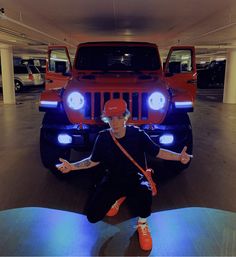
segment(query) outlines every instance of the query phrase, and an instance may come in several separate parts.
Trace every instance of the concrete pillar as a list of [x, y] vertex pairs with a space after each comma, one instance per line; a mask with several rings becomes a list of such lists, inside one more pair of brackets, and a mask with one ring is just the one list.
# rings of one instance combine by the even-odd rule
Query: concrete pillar
[[1, 56], [1, 60], [2, 78], [3, 100], [4, 104], [15, 104], [15, 94], [14, 79], [13, 60], [13, 54], [12, 47], [8, 45], [2, 44], [0, 44]]
[[236, 104], [236, 74], [235, 70], [236, 66], [236, 49], [228, 49], [226, 63], [226, 68], [224, 86], [224, 91], [223, 102], [226, 103]]

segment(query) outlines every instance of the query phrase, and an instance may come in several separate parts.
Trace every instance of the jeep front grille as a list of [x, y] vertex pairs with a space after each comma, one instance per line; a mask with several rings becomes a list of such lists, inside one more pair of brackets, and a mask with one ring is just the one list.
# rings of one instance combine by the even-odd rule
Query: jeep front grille
[[99, 120], [102, 113], [102, 112], [105, 102], [112, 98], [122, 98], [126, 101], [127, 105], [128, 108], [131, 114], [131, 119], [135, 121], [138, 120], [147, 120], [148, 118], [148, 110], [147, 101], [148, 93], [144, 92], [141, 93], [137, 92], [131, 92], [133, 93], [125, 92], [96, 92], [92, 93], [90, 92], [86, 92], [85, 95], [85, 101], [86, 103], [84, 111], [84, 115], [85, 119]]

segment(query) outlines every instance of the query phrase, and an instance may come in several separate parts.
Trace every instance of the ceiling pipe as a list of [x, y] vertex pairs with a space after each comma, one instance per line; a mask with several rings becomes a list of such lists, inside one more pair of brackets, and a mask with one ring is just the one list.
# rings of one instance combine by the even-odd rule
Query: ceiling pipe
[[35, 32], [45, 36], [49, 38], [53, 39], [64, 44], [72, 47], [76, 47], [76, 46], [65, 41], [57, 38], [53, 36], [52, 36], [49, 34], [39, 30], [35, 28], [23, 23], [24, 22], [20, 22], [7, 16], [6, 15], [4, 12], [0, 12], [0, 19], [3, 19], [18, 25]]
[[195, 45], [195, 48], [198, 49], [231, 49], [236, 48], [236, 45]]
[[[33, 44], [38, 47], [38, 46], [45, 45], [43, 46], [48, 45], [44, 42], [32, 39], [28, 37], [24, 34], [4, 27], [0, 27], [0, 34], [2, 31], [3, 35], [1, 39], [2, 43], [4, 41], [11, 42], [9, 43], [13, 44], [17, 42], [19, 45], [19, 42], [23, 43], [27, 43], [28, 45]], [[11, 38], [4, 37], [5, 35], [9, 36], [9, 34]]]
[[219, 27], [210, 31], [204, 33], [200, 35], [195, 37], [196, 38], [190, 38], [182, 40], [181, 41], [181, 45], [184, 42], [193, 41], [198, 39], [209, 35], [226, 29], [236, 25], [236, 22], [232, 22], [232, 23]]

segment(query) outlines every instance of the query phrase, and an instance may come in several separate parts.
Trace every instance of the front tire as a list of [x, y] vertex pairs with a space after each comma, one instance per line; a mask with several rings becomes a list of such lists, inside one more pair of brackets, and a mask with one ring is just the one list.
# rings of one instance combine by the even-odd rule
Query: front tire
[[[190, 160], [187, 164], [183, 164], [179, 161], [164, 161], [164, 163], [165, 169], [166, 169], [173, 173], [179, 173], [184, 170], [188, 168], [191, 162], [191, 158]], [[193, 144], [192, 133], [192, 131], [189, 136], [188, 134], [188, 142], [180, 149], [176, 150], [176, 152], [180, 153], [183, 149], [186, 144], [187, 148], [187, 153], [191, 155], [192, 155]]]
[[65, 146], [62, 146], [53, 141], [49, 141], [49, 140], [46, 136], [49, 132], [47, 128], [45, 128], [45, 126], [52, 125], [69, 125], [70, 123], [65, 113], [45, 113], [42, 123], [42, 127], [40, 131], [40, 150], [41, 160], [44, 166], [56, 175], [65, 176], [54, 166], [59, 163], [59, 158], [61, 158], [65, 159], [69, 161], [71, 152], [71, 149]]
[[40, 138], [40, 150], [41, 160], [44, 166], [52, 172], [57, 175], [64, 175], [54, 166], [59, 163], [59, 158], [62, 158], [68, 160], [70, 159], [70, 154], [71, 150], [67, 148], [52, 144], [53, 143], [48, 142], [44, 136], [43, 129], [41, 129]]
[[16, 93], [22, 91], [23, 87], [23, 84], [18, 80], [14, 80], [15, 90]]
[[[171, 147], [165, 147], [161, 146], [162, 148], [179, 153], [183, 150], [184, 146], [187, 146], [187, 152], [188, 154], [192, 154], [193, 150], [193, 141], [191, 123], [188, 115], [186, 114], [175, 114], [171, 115], [167, 118], [166, 119], [163, 124], [168, 125], [172, 125], [174, 126], [178, 124], [182, 125], [186, 128], [182, 130], [181, 135], [183, 141], [179, 142], [177, 146]], [[175, 161], [159, 160], [155, 158], [150, 157], [148, 160], [150, 165], [155, 171], [157, 179], [158, 179], [158, 177], [164, 178], [168, 178], [174, 176], [178, 174], [189, 167], [191, 160], [187, 163], [189, 164], [183, 164], [179, 161]]]

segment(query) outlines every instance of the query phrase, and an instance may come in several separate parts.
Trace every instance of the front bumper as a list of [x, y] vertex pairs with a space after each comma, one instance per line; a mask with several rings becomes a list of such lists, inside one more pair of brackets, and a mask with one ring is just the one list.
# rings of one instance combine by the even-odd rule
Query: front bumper
[[[67, 148], [75, 148], [73, 149], [82, 148], [91, 148], [93, 145], [97, 136], [98, 132], [109, 127], [102, 125], [104, 126], [84, 125], [80, 126], [76, 125], [64, 125], [60, 126], [56, 125], [45, 125], [40, 129], [44, 139], [53, 144], [63, 146]], [[140, 128], [144, 130], [151, 138], [154, 142], [158, 144], [162, 147], [166, 149], [177, 151], [181, 151], [183, 147], [188, 144], [188, 142], [192, 140], [192, 130], [190, 124], [166, 125], [153, 124], [149, 125], [141, 125]], [[63, 134], [69, 135], [72, 139], [71, 143], [65, 144], [60, 144], [58, 141], [58, 135]], [[160, 142], [160, 138], [164, 135], [173, 135], [173, 142], [168, 144], [164, 144]]]
[[[150, 137], [156, 144], [160, 145], [161, 148], [169, 149], [170, 150], [179, 152], [182, 151], [182, 150], [185, 145], [189, 145], [192, 141], [192, 129], [190, 124], [167, 125], [166, 125], [153, 124], [151, 125], [144, 125], [140, 126]], [[171, 143], [162, 143], [160, 139], [165, 135], [169, 135], [173, 136], [173, 142]]]
[[[61, 126], [55, 125], [43, 125], [41, 129], [41, 134], [43, 134], [43, 138], [49, 142], [56, 145], [59, 145], [70, 148], [78, 148], [91, 147], [94, 143], [99, 131], [103, 130], [104, 129], [108, 127], [104, 126], [98, 126], [84, 125], [80, 126], [76, 125], [59, 125]], [[66, 134], [72, 137], [72, 141], [70, 144], [66, 144], [62, 145], [58, 142], [58, 135], [60, 135], [61, 134]]]

